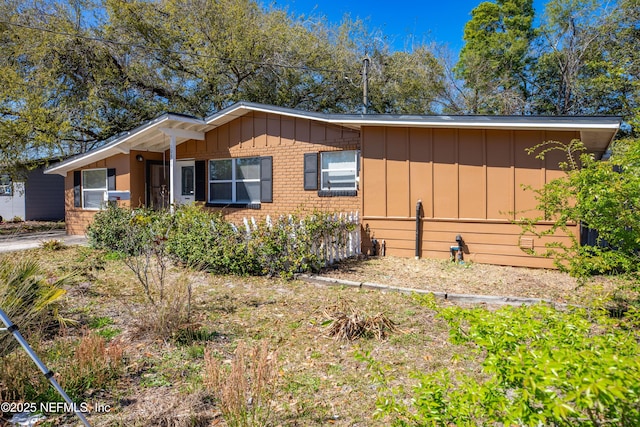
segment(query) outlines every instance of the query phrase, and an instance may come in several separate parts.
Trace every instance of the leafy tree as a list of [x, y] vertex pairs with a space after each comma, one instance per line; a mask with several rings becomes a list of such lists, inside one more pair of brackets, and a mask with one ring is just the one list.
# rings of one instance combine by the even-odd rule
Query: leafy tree
[[465, 25], [464, 34], [465, 44], [461, 51], [457, 69], [459, 76], [465, 80], [466, 87], [471, 93], [466, 97], [469, 101], [468, 112], [488, 114], [496, 113], [503, 114], [522, 113], [526, 112], [526, 103], [529, 97], [526, 73], [530, 59], [527, 54], [531, 42], [534, 36], [533, 24], [534, 12], [532, 0], [498, 0], [494, 2], [483, 2], [472, 11], [472, 19]]
[[611, 112], [622, 115], [631, 127], [628, 136], [637, 138], [640, 136], [640, 4], [637, 0], [620, 0], [608, 18], [607, 24], [602, 31], [604, 37], [601, 44], [602, 48], [607, 54], [603, 61], [607, 66], [607, 73], [602, 76], [613, 76], [613, 84], [603, 88], [612, 94], [610, 104]]
[[601, 29], [607, 20], [608, 11], [595, 0], [552, 0], [547, 3], [542, 25], [539, 30], [539, 42], [541, 51], [534, 69], [536, 86], [536, 108], [538, 112], [564, 115], [571, 114], [591, 114], [600, 112], [598, 107], [603, 107], [610, 95], [611, 89], [598, 91], [598, 87], [610, 86], [613, 76], [607, 72], [608, 62], [604, 60], [605, 54], [600, 44], [604, 34]]
[[0, 117], [0, 139], [5, 145], [3, 152], [5, 164], [13, 164], [20, 160], [51, 155], [67, 155], [89, 150], [110, 136], [136, 125], [141, 121], [152, 117], [164, 109], [142, 102], [145, 98], [140, 91], [129, 89], [126, 77], [110, 52], [109, 46], [96, 40], [100, 35], [90, 18], [94, 5], [88, 2], [20, 2], [3, 1], [1, 9], [5, 11], [0, 36], [0, 44], [4, 54], [0, 58], [0, 98], [2, 106]]
[[436, 57], [428, 46], [419, 46], [411, 52], [395, 52], [378, 60], [385, 61], [382, 66], [372, 78], [372, 110], [381, 113], [412, 114], [435, 114], [442, 103], [440, 99], [445, 89], [444, 70]]

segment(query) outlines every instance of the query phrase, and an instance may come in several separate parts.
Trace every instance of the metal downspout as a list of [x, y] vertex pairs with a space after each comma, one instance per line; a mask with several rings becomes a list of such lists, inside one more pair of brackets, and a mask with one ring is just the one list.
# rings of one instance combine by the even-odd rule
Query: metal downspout
[[421, 218], [422, 204], [421, 200], [418, 200], [416, 206], [416, 213], [415, 217], [416, 221], [415, 230], [415, 259], [420, 259], [420, 252], [421, 232], [420, 234], [421, 228]]

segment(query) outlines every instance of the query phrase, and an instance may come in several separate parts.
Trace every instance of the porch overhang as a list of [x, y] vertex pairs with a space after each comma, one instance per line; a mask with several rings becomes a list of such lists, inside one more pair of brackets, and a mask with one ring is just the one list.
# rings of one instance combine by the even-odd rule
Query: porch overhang
[[203, 140], [205, 133], [211, 126], [206, 125], [203, 120], [188, 116], [168, 113], [146, 123], [130, 131], [116, 136], [106, 142], [103, 146], [89, 152], [77, 155], [47, 169], [45, 174], [58, 174], [64, 176], [69, 172], [114, 155], [121, 154], [129, 154], [131, 150], [154, 152], [162, 152], [169, 150], [171, 137], [178, 144], [191, 139]]

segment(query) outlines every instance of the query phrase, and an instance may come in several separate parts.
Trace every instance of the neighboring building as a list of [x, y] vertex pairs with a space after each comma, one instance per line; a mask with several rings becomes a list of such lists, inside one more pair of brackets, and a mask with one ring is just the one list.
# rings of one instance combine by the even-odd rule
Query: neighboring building
[[25, 220], [62, 221], [65, 217], [64, 194], [64, 178], [56, 175], [45, 175], [43, 172], [45, 168], [44, 164], [40, 163], [34, 169], [26, 170], [23, 179], [13, 181], [9, 174], [0, 174], [0, 216], [6, 221], [18, 218]]
[[[300, 211], [359, 211], [365, 234], [364, 251], [372, 238], [385, 241], [387, 255], [414, 256], [417, 236], [419, 256], [446, 258], [457, 234], [463, 237], [466, 259], [478, 262], [551, 268], [550, 260], [530, 256], [521, 251], [542, 243], [520, 238], [520, 228], [512, 223], [517, 212], [529, 211], [536, 205], [532, 193], [521, 188], [524, 184], [537, 188], [562, 174], [558, 167], [559, 154], [542, 161], [526, 154], [524, 149], [550, 139], [566, 142], [579, 137], [596, 156], [601, 156], [619, 129], [619, 117], [432, 116], [320, 114], [251, 103], [238, 103], [203, 120], [176, 114], [166, 114], [107, 142], [104, 146], [49, 168], [46, 173], [66, 176], [66, 221], [69, 234], [82, 234], [101, 205], [110, 199], [127, 206], [166, 206], [175, 203], [197, 202], [222, 212], [233, 220]], [[417, 200], [423, 202], [418, 222], [415, 217]], [[548, 239], [568, 239], [559, 235]]]

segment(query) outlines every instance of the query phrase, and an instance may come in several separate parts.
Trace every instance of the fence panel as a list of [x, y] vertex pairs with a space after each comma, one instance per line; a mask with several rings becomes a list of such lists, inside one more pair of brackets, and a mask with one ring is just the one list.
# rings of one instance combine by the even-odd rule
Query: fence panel
[[[324, 219], [329, 222], [327, 229], [331, 229], [331, 233], [325, 233], [313, 242], [311, 251], [325, 262], [325, 265], [330, 265], [342, 260], [361, 254], [361, 249], [359, 216], [358, 212], [350, 212], [331, 215]], [[233, 229], [237, 233], [244, 232], [247, 239], [250, 239], [253, 233], [258, 230], [259, 226], [254, 217], [248, 218], [244, 217], [242, 223], [243, 227], [239, 228], [232, 224]], [[299, 234], [308, 232], [304, 219], [296, 223], [290, 214], [286, 219], [291, 227], [291, 239], [295, 240]], [[271, 217], [267, 216], [265, 224], [268, 229], [274, 228], [274, 223]], [[281, 217], [280, 220], [285, 220], [285, 217]]]

